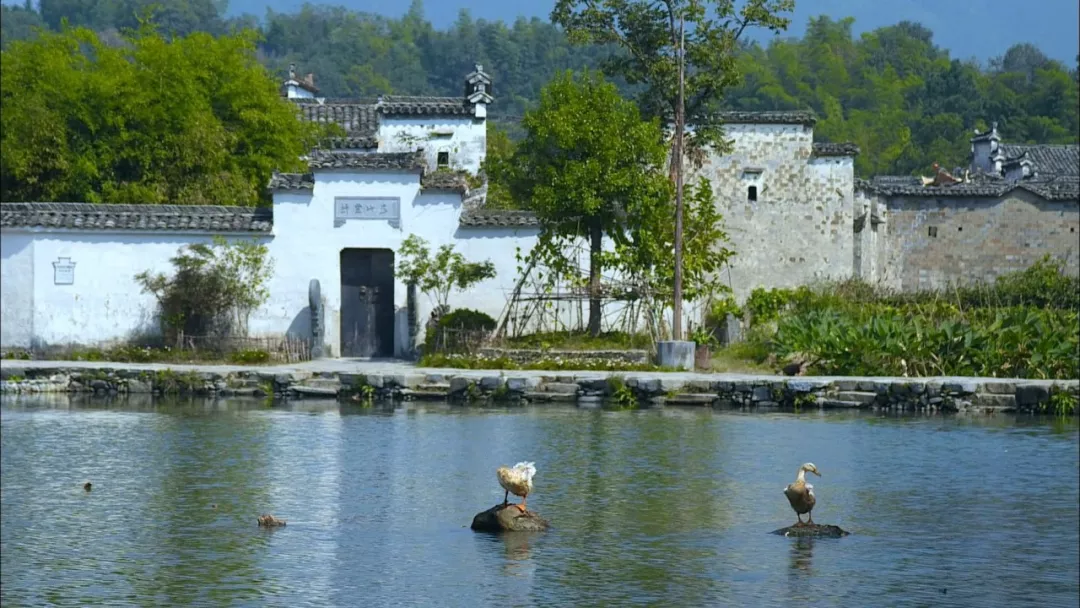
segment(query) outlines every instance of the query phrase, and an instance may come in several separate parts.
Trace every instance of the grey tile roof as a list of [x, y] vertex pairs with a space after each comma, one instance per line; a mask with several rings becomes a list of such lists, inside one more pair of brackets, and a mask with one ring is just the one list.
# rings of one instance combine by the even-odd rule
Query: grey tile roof
[[971, 182], [954, 184], [947, 186], [922, 186], [917, 176], [877, 176], [870, 180], [856, 179], [856, 188], [862, 190], [886, 196], [901, 196], [925, 198], [999, 198], [1018, 188], [1026, 190], [1050, 201], [1073, 201], [1080, 202], [1080, 178], [1068, 176], [1048, 179], [1025, 180], [1017, 182], [1010, 182], [992, 175], [974, 174]]
[[440, 115], [472, 115], [474, 111], [472, 104], [467, 103], [465, 99], [460, 97], [397, 96], [385, 96], [378, 103], [378, 113], [389, 116], [400, 115], [430, 116]]
[[385, 96], [381, 98], [331, 98], [327, 99], [295, 98], [290, 100], [299, 108], [302, 118], [307, 121], [337, 123], [346, 133], [346, 137], [323, 142], [323, 148], [376, 148], [380, 116], [470, 116], [474, 113], [473, 105], [460, 97], [400, 96]]
[[724, 111], [716, 115], [722, 123], [731, 124], [796, 124], [810, 126], [816, 124], [816, 116], [812, 111]]
[[333, 152], [322, 150], [315, 150], [307, 158], [310, 170], [350, 169], [371, 170], [406, 171], [415, 171], [422, 170], [425, 165], [421, 152], [385, 153], [367, 153]]
[[469, 188], [468, 181], [465, 173], [460, 171], [439, 170], [432, 172], [426, 173], [422, 176], [421, 183], [422, 189], [427, 190], [453, 191], [462, 194], [468, 193]]
[[459, 225], [470, 227], [540, 227], [540, 221], [532, 212], [511, 210], [495, 210], [480, 208], [479, 209], [463, 211], [459, 219]]
[[812, 145], [812, 154], [816, 156], [855, 156], [860, 153], [860, 149], [855, 143], [849, 142], [829, 143], [831, 142], [814, 142]]
[[326, 122], [335, 123], [341, 127], [349, 138], [358, 138], [375, 137], [378, 131], [378, 118], [375, 99], [329, 99], [323, 100], [299, 98], [291, 100], [299, 107], [302, 119], [314, 122]]
[[229, 233], [271, 233], [273, 225], [273, 214], [271, 208], [211, 206], [98, 204], [82, 203], [48, 203], [42, 202], [24, 203], [0, 203], [0, 228], [17, 228], [68, 229], [92, 231], [134, 230], [143, 231]]
[[1080, 145], [1061, 145], [1039, 144], [1030, 145], [1022, 144], [1001, 144], [1001, 151], [1007, 160], [1017, 160], [1026, 154], [1028, 159], [1034, 162], [1036, 170], [1041, 177], [1064, 176], [1075, 176], [1080, 175]]
[[268, 186], [271, 191], [292, 191], [313, 190], [314, 184], [314, 176], [310, 173], [274, 173], [271, 178]]

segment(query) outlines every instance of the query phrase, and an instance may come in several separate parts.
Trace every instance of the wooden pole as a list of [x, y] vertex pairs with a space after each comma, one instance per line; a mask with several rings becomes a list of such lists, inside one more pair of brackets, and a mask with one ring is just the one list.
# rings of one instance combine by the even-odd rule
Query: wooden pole
[[675, 165], [676, 191], [674, 247], [674, 267], [673, 340], [683, 340], [682, 321], [682, 266], [683, 218], [683, 153], [685, 117], [684, 96], [684, 47], [685, 43], [684, 18], [681, 14], [679, 24], [678, 65], [678, 97], [676, 111], [674, 158]]

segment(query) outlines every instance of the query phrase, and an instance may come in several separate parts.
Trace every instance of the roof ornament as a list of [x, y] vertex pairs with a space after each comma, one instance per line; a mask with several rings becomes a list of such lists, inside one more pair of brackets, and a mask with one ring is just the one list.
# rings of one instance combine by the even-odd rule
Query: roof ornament
[[295, 80], [296, 78], [296, 72], [295, 74], [296, 64], [294, 63], [290, 63], [289, 65], [289, 69], [288, 76], [289, 80]]

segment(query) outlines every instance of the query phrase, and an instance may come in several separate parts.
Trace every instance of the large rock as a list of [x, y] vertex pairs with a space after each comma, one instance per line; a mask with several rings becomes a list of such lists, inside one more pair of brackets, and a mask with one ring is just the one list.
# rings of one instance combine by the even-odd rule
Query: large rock
[[839, 527], [834, 525], [808, 524], [790, 526], [779, 529], [772, 532], [774, 534], [790, 537], [814, 537], [837, 538], [849, 535], [849, 532], [843, 530]]
[[500, 504], [476, 515], [471, 525], [471, 530], [486, 532], [494, 532], [543, 531], [548, 529], [550, 523], [541, 517], [537, 513], [530, 511], [523, 512], [514, 505], [505, 505]]

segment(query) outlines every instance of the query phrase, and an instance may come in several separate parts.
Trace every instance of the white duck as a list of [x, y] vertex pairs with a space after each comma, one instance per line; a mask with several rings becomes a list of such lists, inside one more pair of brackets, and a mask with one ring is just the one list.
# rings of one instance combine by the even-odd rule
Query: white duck
[[508, 504], [508, 497], [510, 493], [522, 497], [522, 503], [515, 506], [525, 513], [526, 500], [533, 487], [532, 480], [537, 471], [533, 462], [518, 462], [513, 468], [499, 467], [496, 472], [500, 486], [506, 491], [504, 495], [504, 506]]

